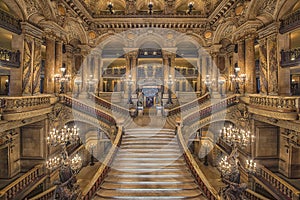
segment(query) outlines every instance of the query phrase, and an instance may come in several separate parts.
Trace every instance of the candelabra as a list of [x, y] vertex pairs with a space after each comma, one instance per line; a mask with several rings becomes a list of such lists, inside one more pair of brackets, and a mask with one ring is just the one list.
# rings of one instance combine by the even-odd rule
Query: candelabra
[[188, 5], [188, 9], [187, 13], [190, 14], [192, 13], [194, 2], [189, 2]]
[[80, 85], [82, 84], [82, 80], [81, 77], [76, 77], [74, 81], [74, 82], [77, 86], [77, 89], [76, 98], [79, 97], [80, 91]]
[[211, 90], [212, 82], [210, 78], [210, 75], [206, 75], [206, 77], [204, 81], [204, 83], [206, 86], [209, 92], [209, 94], [211, 94]]
[[150, 1], [148, 5], [148, 10], [149, 8], [148, 13], [151, 15], [153, 12], [153, 3]]
[[60, 69], [60, 70], [62, 74], [55, 74], [54, 76], [54, 80], [60, 83], [60, 90], [59, 92], [60, 94], [65, 93], [65, 84], [66, 84], [70, 81], [70, 77], [72, 76], [66, 74], [66, 68], [64, 63], [61, 68]]
[[82, 161], [81, 157], [77, 154], [73, 157], [69, 158], [66, 146], [73, 143], [79, 141], [79, 129], [75, 126], [72, 128], [65, 126], [62, 129], [58, 130], [54, 128], [49, 134], [47, 141], [48, 145], [53, 146], [58, 146], [58, 145], [62, 147], [62, 151], [60, 156], [56, 156], [47, 160], [46, 162], [46, 166], [49, 170], [53, 170], [59, 167], [59, 173], [60, 181], [56, 184], [58, 188], [55, 191], [54, 198], [59, 197], [59, 199], [72, 199], [78, 196], [79, 191], [78, 190], [78, 186], [76, 183], [76, 178], [75, 176], [79, 171], [82, 166]]
[[225, 82], [225, 80], [223, 79], [219, 79], [218, 82], [220, 86], [220, 94], [222, 98], [223, 96], [223, 85]]
[[114, 13], [113, 9], [113, 5], [112, 2], [109, 2], [108, 5], [108, 9], [111, 15], [112, 14]]
[[96, 146], [94, 143], [92, 143], [89, 145], [91, 157], [91, 161], [90, 165], [93, 166], [95, 164], [94, 161], [94, 150]]
[[[218, 169], [220, 170], [222, 179], [224, 183], [228, 184], [222, 191], [222, 195], [233, 195], [238, 193], [241, 194], [247, 188], [245, 183], [240, 184], [240, 176], [239, 167], [244, 168], [239, 164], [238, 155], [238, 146], [243, 147], [247, 146], [249, 144], [254, 141], [254, 136], [250, 134], [250, 131], [246, 131], [243, 129], [234, 128], [231, 124], [229, 127], [224, 127], [220, 130], [221, 138], [226, 142], [233, 146], [231, 154], [228, 156], [224, 156], [219, 163]], [[249, 173], [255, 173], [256, 169], [256, 163], [252, 160], [247, 160], [246, 163], [245, 170]]]
[[240, 75], [238, 74], [240, 70], [240, 68], [236, 66], [234, 69], [234, 74], [230, 75], [230, 78], [231, 82], [235, 84], [235, 92], [236, 94], [240, 94], [240, 84], [246, 85], [245, 84], [246, 78], [246, 74], [242, 74]]
[[89, 88], [87, 88], [89, 93], [93, 93], [95, 89], [95, 85], [98, 81], [98, 79], [93, 78], [93, 75], [90, 75], [88, 81], [87, 80], [88, 87]]
[[174, 85], [174, 80], [172, 79], [172, 75], [170, 75], [169, 74], [168, 79], [166, 82], [168, 86], [168, 100], [167, 104], [172, 104], [173, 103], [172, 100], [172, 90], [171, 90], [173, 83]]

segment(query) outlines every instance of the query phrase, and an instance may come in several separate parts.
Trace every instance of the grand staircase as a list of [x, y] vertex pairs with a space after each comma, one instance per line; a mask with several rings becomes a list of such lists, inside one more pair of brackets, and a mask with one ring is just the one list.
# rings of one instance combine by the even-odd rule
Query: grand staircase
[[122, 142], [115, 159], [108, 174], [96, 195], [94, 199], [153, 199], [198, 199], [196, 200], [206, 199], [196, 184], [191, 174], [186, 165], [173, 130], [169, 129], [139, 128], [128, 129], [123, 136]]

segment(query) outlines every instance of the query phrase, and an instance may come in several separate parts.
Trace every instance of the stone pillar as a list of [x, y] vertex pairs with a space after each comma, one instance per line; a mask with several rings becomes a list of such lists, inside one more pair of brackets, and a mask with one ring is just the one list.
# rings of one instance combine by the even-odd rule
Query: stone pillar
[[73, 47], [70, 45], [65, 45], [66, 49], [66, 74], [69, 75], [70, 75], [70, 81], [67, 83], [66, 88], [66, 92], [73, 92], [74, 85], [75, 73], [76, 73], [73, 67], [74, 61]]
[[259, 40], [259, 58], [260, 64], [259, 62], [260, 68], [260, 93], [266, 95], [267, 95], [268, 91], [267, 92], [268, 87], [267, 76], [268, 75], [267, 68], [267, 40], [264, 38]]
[[166, 83], [167, 79], [168, 81], [169, 70], [169, 66], [168, 57], [167, 55], [163, 53], [163, 78], [164, 84], [163, 82], [164, 86], [164, 94], [168, 94], [168, 87]]
[[138, 63], [137, 57], [138, 59], [138, 53], [139, 52], [136, 51], [132, 52], [131, 57], [132, 55], [132, 66], [131, 70], [132, 80], [134, 82], [132, 86], [132, 94], [134, 94], [137, 86], [137, 63], [138, 65], [137, 61]]
[[25, 95], [31, 95], [32, 93], [32, 87], [33, 73], [32, 66], [33, 58], [33, 54], [34, 42], [32, 37], [25, 35], [24, 38], [24, 48], [23, 65], [22, 84], [22, 94]]
[[12, 45], [12, 50], [15, 51], [20, 51], [20, 68], [11, 68], [10, 71], [10, 75], [9, 92], [9, 96], [21, 96], [22, 94], [22, 75], [23, 57], [23, 53], [24, 49], [23, 47], [24, 41], [24, 37], [23, 35], [19, 35], [13, 34], [11, 43]]
[[238, 66], [240, 69], [240, 74], [245, 74], [245, 43], [244, 39], [240, 39], [239, 41], [238, 39]]
[[[163, 57], [164, 77], [163, 75], [164, 79], [165, 82], [169, 79], [169, 75], [173, 75], [172, 76], [173, 81], [175, 78], [175, 65], [176, 49], [172, 49], [174, 48], [170, 49], [166, 49], [162, 51]], [[164, 82], [164, 93], [167, 94], [168, 92], [168, 86]], [[175, 85], [174, 83], [170, 89], [173, 91], [175, 91]]]
[[200, 58], [202, 57], [198, 58], [197, 63], [198, 74], [197, 75], [196, 92], [200, 93], [201, 96], [202, 78], [201, 80], [202, 70], [202, 58]]
[[100, 57], [99, 59], [99, 92], [103, 92], [103, 84], [104, 86], [103, 80], [104, 82], [103, 77], [103, 61]]
[[[280, 74], [280, 76], [278, 76], [278, 83], [279, 95], [282, 96], [289, 96], [291, 95], [290, 84], [290, 68], [282, 68], [280, 65], [280, 59], [278, 59], [278, 74]], [[277, 54], [280, 55], [280, 53], [281, 49], [285, 49], [283, 50], [289, 49], [289, 33], [285, 33], [287, 34], [278, 34], [278, 49]]]
[[34, 42], [33, 62], [33, 76], [32, 89], [33, 95], [35, 95], [40, 94], [41, 86], [40, 87], [41, 75], [41, 70], [42, 52], [42, 40], [38, 39], [35, 39]]
[[46, 53], [45, 70], [44, 89], [44, 93], [53, 94], [54, 92], [54, 83], [55, 65], [55, 39], [52, 37], [48, 37], [50, 36], [46, 37]]
[[255, 61], [255, 52], [254, 43], [255, 39], [254, 35], [248, 35], [250, 36], [246, 37], [245, 44], [246, 49], [245, 54], [245, 74], [246, 72], [245, 92], [249, 94], [253, 94], [256, 93], [256, 80]]
[[277, 34], [272, 34], [274, 35], [269, 36], [267, 41], [268, 51], [268, 92], [269, 95], [278, 95], [278, 79], [277, 52]]
[[62, 45], [63, 45], [62, 41], [56, 41], [55, 46], [55, 74], [60, 74], [61, 76], [61, 72], [60, 69], [62, 66], [62, 62], [63, 58], [62, 53]]

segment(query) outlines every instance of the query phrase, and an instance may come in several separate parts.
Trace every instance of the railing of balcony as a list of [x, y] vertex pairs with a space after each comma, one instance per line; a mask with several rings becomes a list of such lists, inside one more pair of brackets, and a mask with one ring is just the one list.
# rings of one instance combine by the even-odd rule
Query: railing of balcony
[[171, 116], [177, 114], [181, 112], [183, 112], [196, 107], [202, 104], [208, 100], [209, 98], [210, 100], [210, 96], [208, 93], [194, 100], [193, 101], [174, 108], [169, 111], [168, 116]]
[[29, 199], [32, 200], [46, 200], [53, 199], [54, 192], [56, 188], [56, 186], [52, 187], [49, 189]]
[[211, 200], [220, 199], [220, 197], [218, 194], [218, 193], [212, 186], [206, 178], [202, 171], [200, 169], [198, 165], [194, 159], [187, 146], [182, 134], [181, 126], [180, 124], [176, 126], [177, 137], [179, 142], [180, 147], [183, 153], [183, 155], [185, 159], [188, 166], [196, 180], [201, 190], [203, 191], [207, 198]]
[[287, 112], [297, 112], [299, 111], [300, 97], [289, 97], [271, 96], [251, 95], [249, 96], [250, 100], [250, 105], [252, 105], [259, 106], [263, 108], [267, 108], [278, 111]]
[[288, 67], [300, 65], [300, 48], [294, 48], [296, 49], [282, 50], [281, 51], [281, 60], [280, 65], [283, 67]]
[[122, 127], [120, 127], [119, 126], [117, 135], [109, 152], [105, 158], [101, 166], [95, 174], [91, 181], [89, 183], [86, 187], [82, 189], [82, 200], [87, 200], [92, 199], [93, 195], [94, 196], [102, 182], [103, 182], [110, 168], [112, 161], [113, 161], [116, 154], [119, 146], [121, 142], [123, 131]]
[[62, 98], [62, 102], [67, 106], [72, 108], [73, 109], [78, 110], [88, 115], [95, 117], [100, 120], [112, 126], [116, 125], [116, 122], [114, 118], [110, 114], [103, 111], [94, 107], [87, 105], [79, 101], [65, 95], [63, 95]]
[[288, 198], [286, 199], [292, 199], [290, 200], [299, 199], [300, 197], [300, 191], [295, 188], [282, 179], [272, 172], [266, 168], [265, 167], [261, 167], [258, 176], [266, 181], [275, 188], [282, 194]]
[[244, 193], [248, 200], [269, 200], [269, 199], [249, 189], [246, 189], [245, 193]]
[[1, 190], [0, 191], [0, 199], [6, 200], [10, 200], [14, 199], [16, 195], [29, 185], [40, 178], [44, 173], [44, 166], [43, 164], [39, 164], [32, 169], [7, 186]]
[[0, 49], [0, 63], [2, 66], [15, 67], [20, 67], [20, 51], [13, 51], [1, 48]]
[[21, 34], [22, 31], [20, 21], [13, 16], [1, 10], [0, 11], [0, 27], [1, 27], [5, 29], [13, 32], [17, 34]]
[[300, 28], [300, 10], [298, 10], [288, 15], [281, 20], [281, 22], [279, 32], [282, 34], [289, 32], [289, 31], [297, 29], [299, 26]]
[[153, 57], [153, 58], [157, 57], [161, 57], [162, 55], [162, 51], [161, 49], [157, 49], [143, 48], [145, 49], [140, 49], [138, 55], [140, 55], [138, 56], [142, 58], [145, 57]]
[[16, 113], [20, 112], [29, 111], [41, 108], [49, 107], [51, 104], [51, 96], [49, 95], [41, 95], [39, 96], [34, 96], [14, 97], [1, 97], [0, 100], [4, 112], [11, 113]]

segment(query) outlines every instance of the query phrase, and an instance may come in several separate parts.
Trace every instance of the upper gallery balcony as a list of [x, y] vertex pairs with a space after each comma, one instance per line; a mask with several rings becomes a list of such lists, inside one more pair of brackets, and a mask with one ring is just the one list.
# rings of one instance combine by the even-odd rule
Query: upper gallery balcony
[[288, 15], [281, 20], [281, 22], [279, 32], [282, 34], [286, 33], [292, 30], [294, 30], [300, 27], [300, 10], [298, 10]]

